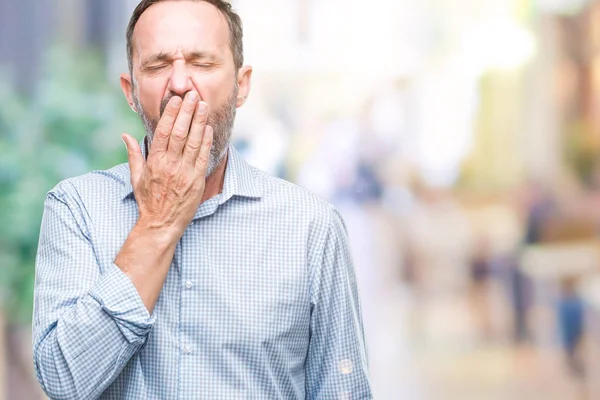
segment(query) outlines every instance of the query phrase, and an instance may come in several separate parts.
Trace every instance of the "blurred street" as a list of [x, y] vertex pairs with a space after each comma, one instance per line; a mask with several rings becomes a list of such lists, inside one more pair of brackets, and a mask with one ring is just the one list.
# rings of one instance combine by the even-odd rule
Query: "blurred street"
[[[355, 252], [357, 272], [362, 293], [373, 383], [378, 399], [560, 399], [589, 399], [584, 381], [570, 375], [558, 342], [544, 336], [543, 332], [555, 332], [555, 322], [548, 308], [541, 307], [536, 330], [543, 333], [537, 342], [514, 345], [511, 335], [511, 312], [507, 306], [507, 289], [499, 280], [491, 281], [481, 293], [471, 293], [447, 287], [443, 290], [427, 294], [420, 294], [401, 280], [402, 254], [397, 251], [398, 243], [390, 243], [394, 236], [389, 214], [375, 207], [364, 209], [349, 207], [343, 209]], [[453, 255], [440, 253], [440, 257], [445, 258]]]

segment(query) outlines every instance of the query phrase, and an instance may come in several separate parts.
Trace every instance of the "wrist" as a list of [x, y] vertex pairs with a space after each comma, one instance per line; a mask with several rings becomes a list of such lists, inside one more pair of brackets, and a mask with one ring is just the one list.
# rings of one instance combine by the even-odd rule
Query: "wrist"
[[134, 278], [135, 274], [140, 273], [145, 274], [147, 270], [156, 270], [155, 266], [169, 265], [173, 255], [178, 239], [167, 231], [155, 229], [150, 229], [142, 225], [136, 224], [130, 233], [121, 249], [115, 259], [115, 264], [125, 272], [130, 278]]
[[141, 241], [145, 242], [149, 245], [157, 246], [158, 249], [165, 249], [175, 245], [183, 235], [175, 229], [153, 223], [140, 218], [134, 226], [129, 236], [137, 237]]

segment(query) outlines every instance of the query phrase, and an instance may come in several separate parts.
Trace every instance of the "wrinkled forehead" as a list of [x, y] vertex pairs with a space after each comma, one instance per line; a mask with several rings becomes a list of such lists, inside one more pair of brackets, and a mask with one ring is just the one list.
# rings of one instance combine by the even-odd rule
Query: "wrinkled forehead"
[[133, 59], [136, 63], [159, 53], [165, 53], [170, 54], [200, 52], [207, 53], [227, 61], [227, 56], [232, 57], [229, 39], [229, 26], [225, 16], [213, 5], [203, 1], [167, 1], [155, 4], [147, 9], [142, 15], [136, 25], [133, 36]]

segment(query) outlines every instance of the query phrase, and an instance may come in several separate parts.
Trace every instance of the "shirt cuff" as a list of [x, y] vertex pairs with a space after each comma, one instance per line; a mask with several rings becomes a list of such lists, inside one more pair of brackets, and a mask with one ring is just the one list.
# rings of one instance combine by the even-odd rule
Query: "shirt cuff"
[[153, 326], [156, 319], [155, 315], [150, 315], [131, 280], [124, 274], [120, 268], [113, 263], [109, 268], [102, 276], [96, 285], [90, 292], [90, 296], [96, 300], [101, 306], [103, 310], [113, 318], [117, 324], [121, 332], [130, 343], [138, 343], [146, 340], [147, 335]]

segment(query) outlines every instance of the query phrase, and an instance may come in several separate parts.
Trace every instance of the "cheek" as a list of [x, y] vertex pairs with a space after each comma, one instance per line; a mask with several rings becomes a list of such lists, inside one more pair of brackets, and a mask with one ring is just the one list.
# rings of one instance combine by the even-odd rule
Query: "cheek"
[[161, 102], [165, 95], [166, 82], [162, 82], [162, 80], [154, 78], [155, 79], [145, 79], [139, 82], [139, 88], [138, 90], [140, 102], [146, 113], [156, 117], [159, 114]]
[[192, 80], [195, 88], [201, 96], [202, 100], [208, 103], [210, 107], [215, 108], [223, 104], [227, 101], [234, 87], [234, 80], [230, 76], [226, 76], [223, 74], [206, 74], [204, 75], [194, 76]]

